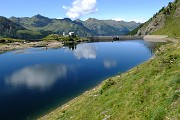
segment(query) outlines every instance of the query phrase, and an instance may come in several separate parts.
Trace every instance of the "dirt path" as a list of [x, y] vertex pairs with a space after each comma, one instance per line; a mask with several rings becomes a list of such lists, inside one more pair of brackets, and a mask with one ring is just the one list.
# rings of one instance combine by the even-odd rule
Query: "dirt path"
[[153, 42], [167, 42], [166, 38], [169, 36], [163, 35], [145, 35], [143, 39], [146, 41]]

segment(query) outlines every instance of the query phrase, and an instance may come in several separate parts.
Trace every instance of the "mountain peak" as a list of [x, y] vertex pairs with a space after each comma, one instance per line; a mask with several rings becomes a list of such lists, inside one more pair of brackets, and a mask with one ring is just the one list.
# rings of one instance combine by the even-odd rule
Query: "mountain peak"
[[39, 14], [36, 15], [31, 18], [45, 19], [50, 19], [47, 17], [43, 16]]
[[99, 19], [93, 18], [89, 18], [85, 21], [97, 21]]
[[33, 16], [36, 17], [45, 17], [39, 14]]
[[77, 19], [74, 21], [82, 23], [82, 20], [78, 19]]
[[73, 21], [69, 18], [64, 18], [63, 20], [71, 22]]

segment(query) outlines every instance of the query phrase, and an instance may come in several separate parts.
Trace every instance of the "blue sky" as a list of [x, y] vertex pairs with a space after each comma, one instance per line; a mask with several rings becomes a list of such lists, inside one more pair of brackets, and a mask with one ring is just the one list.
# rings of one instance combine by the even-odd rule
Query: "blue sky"
[[0, 16], [11, 17], [11, 16], [22, 17], [29, 17], [33, 16], [37, 14], [40, 14], [47, 17], [54, 18], [62, 18], [69, 17], [73, 19], [75, 19], [79, 18], [83, 20], [87, 19], [87, 18], [108, 19], [112, 19], [130, 21], [134, 20], [135, 21], [142, 21], [147, 20], [151, 17], [160, 9], [164, 6], [166, 6], [169, 2], [173, 2], [175, 0], [1, 0], [0, 7]]

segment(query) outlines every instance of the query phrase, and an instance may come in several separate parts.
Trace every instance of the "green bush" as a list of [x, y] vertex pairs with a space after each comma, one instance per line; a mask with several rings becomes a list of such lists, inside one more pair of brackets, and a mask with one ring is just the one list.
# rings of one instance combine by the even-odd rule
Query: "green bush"
[[110, 87], [115, 84], [115, 81], [112, 79], [110, 78], [106, 81], [105, 81], [101, 88], [100, 93], [101, 94]]

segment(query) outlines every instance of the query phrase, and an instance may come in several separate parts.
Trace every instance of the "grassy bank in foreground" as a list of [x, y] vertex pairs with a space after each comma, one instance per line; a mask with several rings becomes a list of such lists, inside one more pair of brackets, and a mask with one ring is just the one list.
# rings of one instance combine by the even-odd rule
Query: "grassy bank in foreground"
[[52, 120], [57, 119], [68, 120], [72, 119], [73, 120], [105, 120], [109, 119], [118, 120], [127, 120], [131, 119], [140, 120], [149, 119], [153, 120], [170, 119], [180, 119], [180, 98], [179, 100], [180, 92], [180, 43], [172, 43], [161, 46], [156, 54], [156, 57], [134, 68], [126, 73], [110, 78], [106, 80], [101, 84], [92, 90], [86, 92], [82, 95], [73, 100], [66, 104], [62, 107], [58, 108], [47, 115], [41, 118], [42, 119]]

